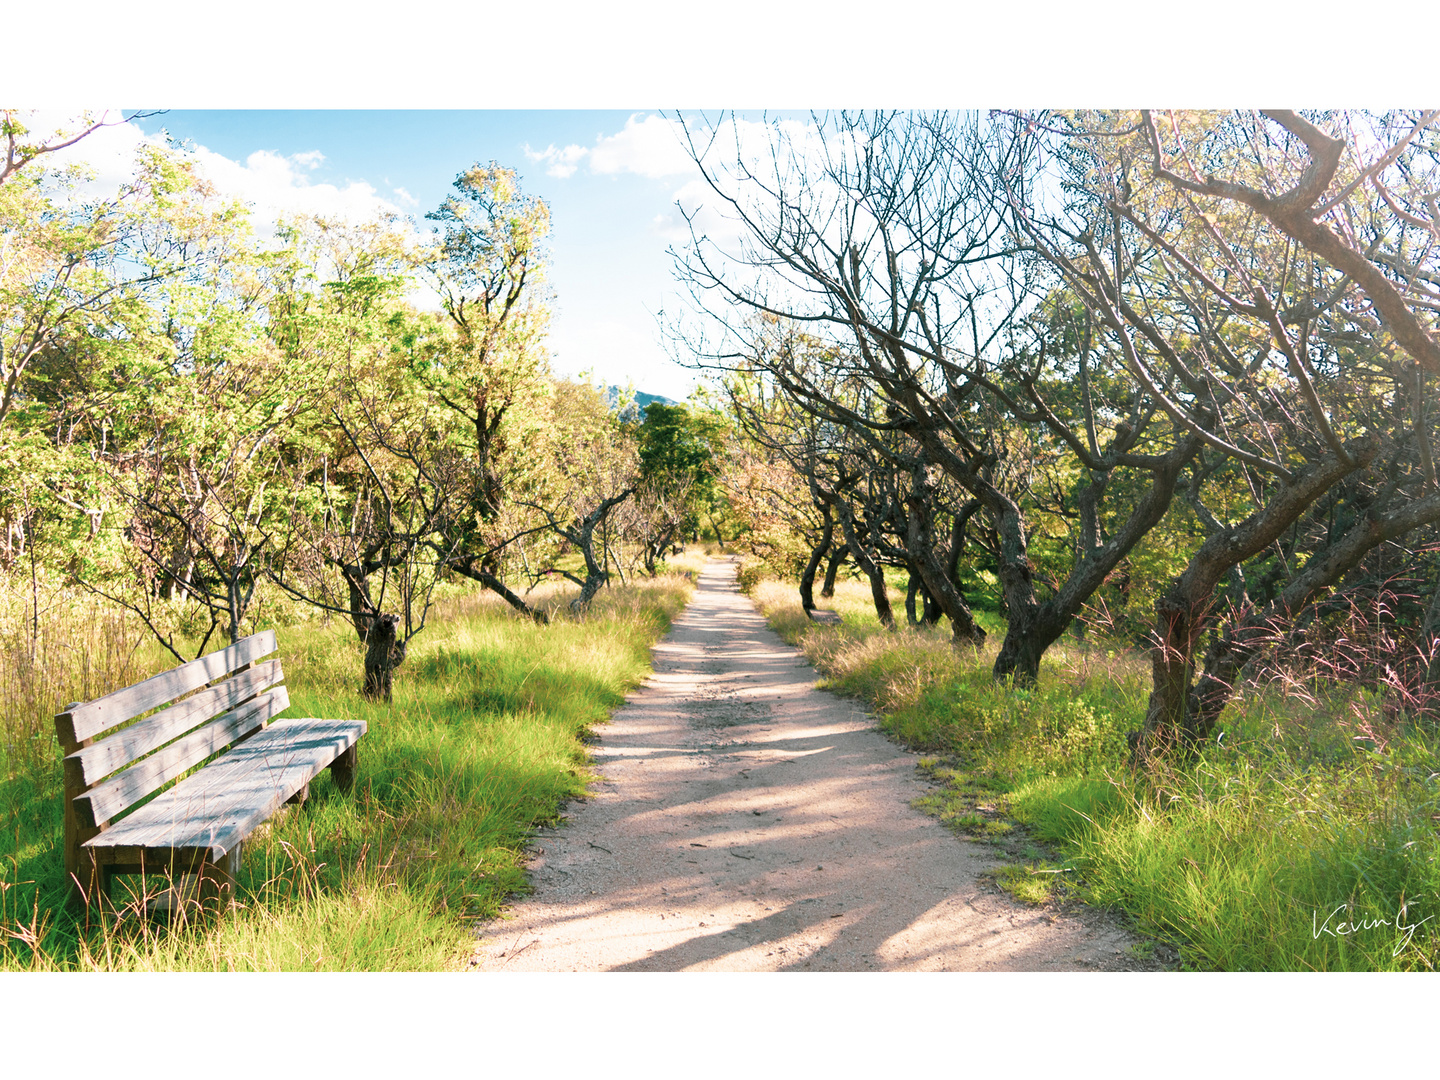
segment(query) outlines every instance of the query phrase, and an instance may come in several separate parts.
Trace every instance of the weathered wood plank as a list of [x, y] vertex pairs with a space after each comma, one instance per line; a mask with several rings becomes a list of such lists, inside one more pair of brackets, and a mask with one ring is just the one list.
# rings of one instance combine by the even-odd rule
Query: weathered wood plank
[[364, 720], [291, 719], [276, 722], [91, 840], [87, 847], [126, 849], [125, 861], [133, 861], [133, 852], [143, 849], [207, 849], [214, 860], [232, 849], [323, 769], [354, 745], [367, 729]]
[[283, 680], [281, 662], [277, 659], [260, 663], [212, 688], [202, 691], [65, 758], [67, 779], [73, 771], [77, 792], [87, 789], [105, 777], [204, 722], [243, 703], [268, 687]]
[[201, 864], [211, 859], [212, 853], [209, 848], [188, 849], [118, 847], [93, 847], [85, 849], [85, 855], [93, 857], [110, 875], [130, 874], [157, 875], [191, 873], [197, 872]]
[[289, 706], [288, 690], [282, 685], [223, 715], [202, 729], [175, 742], [89, 790], [74, 800], [78, 820], [85, 826], [95, 826], [110, 819], [185, 771], [226, 747], [243, 735], [257, 728]]
[[57, 735], [63, 747], [70, 747], [220, 678], [275, 651], [277, 647], [274, 630], [266, 630], [227, 647], [90, 702], [74, 706], [55, 717]]

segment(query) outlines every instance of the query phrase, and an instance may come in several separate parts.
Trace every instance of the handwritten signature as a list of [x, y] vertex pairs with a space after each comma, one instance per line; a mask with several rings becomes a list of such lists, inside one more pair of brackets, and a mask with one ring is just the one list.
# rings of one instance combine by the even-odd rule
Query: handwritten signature
[[1351, 916], [1348, 920], [1334, 921], [1342, 911], [1348, 913], [1350, 905], [1345, 903], [1336, 907], [1322, 923], [1318, 918], [1318, 910], [1312, 912], [1312, 940], [1318, 939], [1323, 934], [1338, 937], [1350, 936], [1358, 932], [1383, 928], [1391, 928], [1403, 935], [1392, 952], [1392, 957], [1397, 957], [1412, 941], [1416, 929], [1436, 916], [1430, 916], [1410, 924], [1404, 921], [1408, 916], [1408, 904], [1402, 904], [1393, 919], [1364, 917], [1357, 920]]

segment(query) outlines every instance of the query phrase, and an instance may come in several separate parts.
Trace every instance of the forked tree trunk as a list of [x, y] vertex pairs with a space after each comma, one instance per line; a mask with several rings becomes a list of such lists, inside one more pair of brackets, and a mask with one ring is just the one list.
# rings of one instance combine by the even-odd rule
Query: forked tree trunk
[[1044, 652], [1061, 636], [1088, 599], [1102, 586], [1111, 571], [1162, 518], [1171, 504], [1181, 471], [1202, 446], [1198, 438], [1190, 435], [1151, 469], [1152, 482], [1122, 526], [1103, 544], [1090, 550], [1071, 572], [1054, 597], [1040, 605], [1035, 598], [1027, 557], [1021, 564], [1026, 549], [1024, 531], [1018, 508], [1007, 500], [1000, 504], [1003, 512], [996, 524], [1001, 546], [1001, 578], [1007, 604], [1008, 629], [993, 671], [997, 678], [1013, 677], [1019, 685], [1034, 684]]
[[715, 533], [719, 549], [722, 553], [726, 550], [724, 538], [718, 525], [713, 515], [707, 513], [706, 517]]
[[[582, 583], [580, 595], [570, 603], [571, 611], [584, 611], [598, 592], [608, 581], [609, 575], [607, 567], [610, 556], [608, 549], [602, 549], [603, 558], [597, 558], [594, 551], [596, 530], [606, 522], [609, 512], [633, 494], [635, 488], [630, 488], [618, 495], [606, 499], [575, 526], [560, 526], [551, 519], [557, 532], [582, 552], [586, 567], [586, 577]], [[577, 579], [567, 573], [567, 577], [573, 581]], [[619, 561], [617, 557], [617, 574], [619, 571]]]

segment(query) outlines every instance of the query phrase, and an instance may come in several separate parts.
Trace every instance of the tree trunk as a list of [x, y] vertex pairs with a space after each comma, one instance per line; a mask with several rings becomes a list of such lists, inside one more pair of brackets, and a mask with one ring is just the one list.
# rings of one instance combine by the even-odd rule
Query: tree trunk
[[392, 699], [392, 670], [403, 662], [405, 655], [405, 644], [397, 639], [399, 618], [392, 614], [381, 614], [372, 620], [365, 659], [364, 680], [361, 691], [363, 696], [389, 703]]
[[[594, 550], [596, 529], [604, 523], [610, 510], [621, 503], [634, 492], [633, 487], [618, 495], [606, 499], [579, 523], [579, 527], [555, 525], [556, 531], [580, 550], [586, 565], [586, 577], [581, 586], [581, 594], [569, 604], [572, 611], [583, 611], [598, 592], [608, 581], [608, 562], [611, 556], [608, 547], [602, 548], [603, 559], [597, 559]], [[617, 557], [616, 564], [619, 573], [619, 561]]]
[[943, 611], [930, 592], [922, 587], [921, 592], [921, 597], [923, 604], [921, 619], [924, 626], [936, 626], [943, 615]]
[[[925, 591], [951, 620], [953, 641], [957, 645], [962, 643], [977, 647], [983, 644], [986, 633], [974, 620], [971, 610], [952, 580], [948, 566], [941, 563], [934, 550], [932, 512], [933, 493], [938, 477], [933, 478], [926, 468], [917, 465], [912, 474], [912, 488], [907, 501], [907, 546], [912, 566], [912, 586], [916, 570]], [[907, 614], [914, 620], [913, 594], [907, 600]]]
[[839, 567], [850, 554], [849, 544], [843, 544], [831, 554], [827, 567], [821, 592], [821, 597], [826, 599], [833, 598], [836, 578]]
[[[594, 523], [582, 526], [579, 530], [569, 529], [565, 534], [581, 552], [586, 564], [586, 577], [581, 587], [581, 591], [577, 598], [570, 602], [571, 611], [581, 611], [585, 609], [608, 580], [608, 570], [594, 554]], [[608, 551], [605, 557], [608, 563]]]
[[906, 592], [905, 605], [907, 624], [912, 627], [919, 626], [916, 607], [916, 598], [919, 591], [919, 579], [918, 572], [912, 564], [909, 568], [909, 578]]
[[1157, 603], [1152, 649], [1152, 690], [1142, 731], [1134, 739], [1138, 762], [1185, 743], [1193, 745], [1194, 727], [1190, 721], [1191, 685], [1195, 649], [1208, 622], [1215, 589], [1233, 567], [1273, 544], [1323, 493], [1354, 470], [1367, 466], [1379, 449], [1378, 439], [1353, 440], [1347, 449], [1348, 462], [1329, 454], [1286, 484], [1264, 506], [1237, 525], [1213, 531]]
[[[1284, 627], [1290, 626], [1323, 592], [1337, 584], [1377, 546], [1440, 519], [1440, 493], [1387, 513], [1379, 513], [1375, 507], [1336, 541], [1310, 557], [1301, 571], [1266, 608], [1249, 611], [1207, 649], [1202, 673], [1193, 693], [1188, 697], [1185, 736], [1192, 745], [1210, 739], [1224, 709], [1233, 696], [1235, 684], [1244, 665]], [[1440, 589], [1428, 609], [1421, 635], [1425, 646], [1433, 648], [1436, 633], [1440, 631]], [[1435, 680], [1438, 649], [1429, 655], [1426, 682], [1431, 691], [1438, 689]]]
[[895, 622], [888, 596], [882, 567], [858, 541], [851, 512], [843, 503], [837, 508], [847, 545], [857, 564], [870, 582], [873, 602], [880, 622], [888, 629], [894, 629]]
[[[1080, 526], [1074, 561], [1077, 566], [1101, 545], [1099, 518], [1099, 507], [1109, 480], [1109, 472], [1092, 472], [1087, 482], [1077, 495], [1077, 506], [1079, 514]], [[1085, 621], [1078, 617], [1078, 611], [1072, 621], [1074, 636], [1077, 641], [1084, 641], [1086, 626]]]
[[824, 510], [824, 523], [820, 540], [813, 549], [801, 576], [799, 589], [803, 609], [808, 616], [816, 607], [813, 594], [813, 585], [820, 564], [831, 547], [833, 538], [833, 523], [828, 505]]
[[1124, 524], [1107, 542], [1089, 551], [1084, 559], [1078, 563], [1053, 597], [1043, 605], [1036, 602], [1030, 580], [1027, 560], [1023, 573], [1010, 549], [1024, 550], [1023, 524], [1012, 521], [1000, 530], [1003, 568], [1009, 565], [1014, 587], [1006, 586], [1008, 626], [1006, 636], [994, 667], [996, 678], [1012, 677], [1021, 685], [1033, 684], [1038, 675], [1039, 662], [1045, 651], [1061, 636], [1074, 617], [1129, 551], [1161, 520], [1172, 501], [1181, 471], [1202, 446], [1198, 438], [1190, 436], [1173, 449], [1151, 473], [1153, 480]]
[[374, 604], [369, 590], [368, 573], [359, 565], [336, 564], [347, 582], [350, 618], [359, 640], [362, 644], [366, 642], [375, 612]]
[[725, 542], [718, 525], [713, 516], [707, 513], [706, 517], [715, 533], [720, 551], [722, 552], [726, 551]]

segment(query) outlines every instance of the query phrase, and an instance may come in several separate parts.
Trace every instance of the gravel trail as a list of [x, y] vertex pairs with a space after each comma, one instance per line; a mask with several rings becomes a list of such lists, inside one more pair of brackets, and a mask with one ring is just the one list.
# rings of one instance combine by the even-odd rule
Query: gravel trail
[[996, 862], [984, 845], [960, 840], [909, 803], [928, 788], [915, 769], [916, 758], [880, 734], [858, 704], [815, 689], [816, 672], [797, 650], [783, 643], [735, 586], [735, 564], [712, 558], [690, 605], [654, 651], [655, 673], [600, 730], [593, 754], [603, 777], [558, 830], [541, 830], [532, 847], [534, 893], [482, 929], [472, 971], [696, 970], [1133, 970], [1158, 966], [1133, 957], [1134, 939], [1110, 916], [1084, 908], [1063, 913], [1021, 906], [979, 877]]

